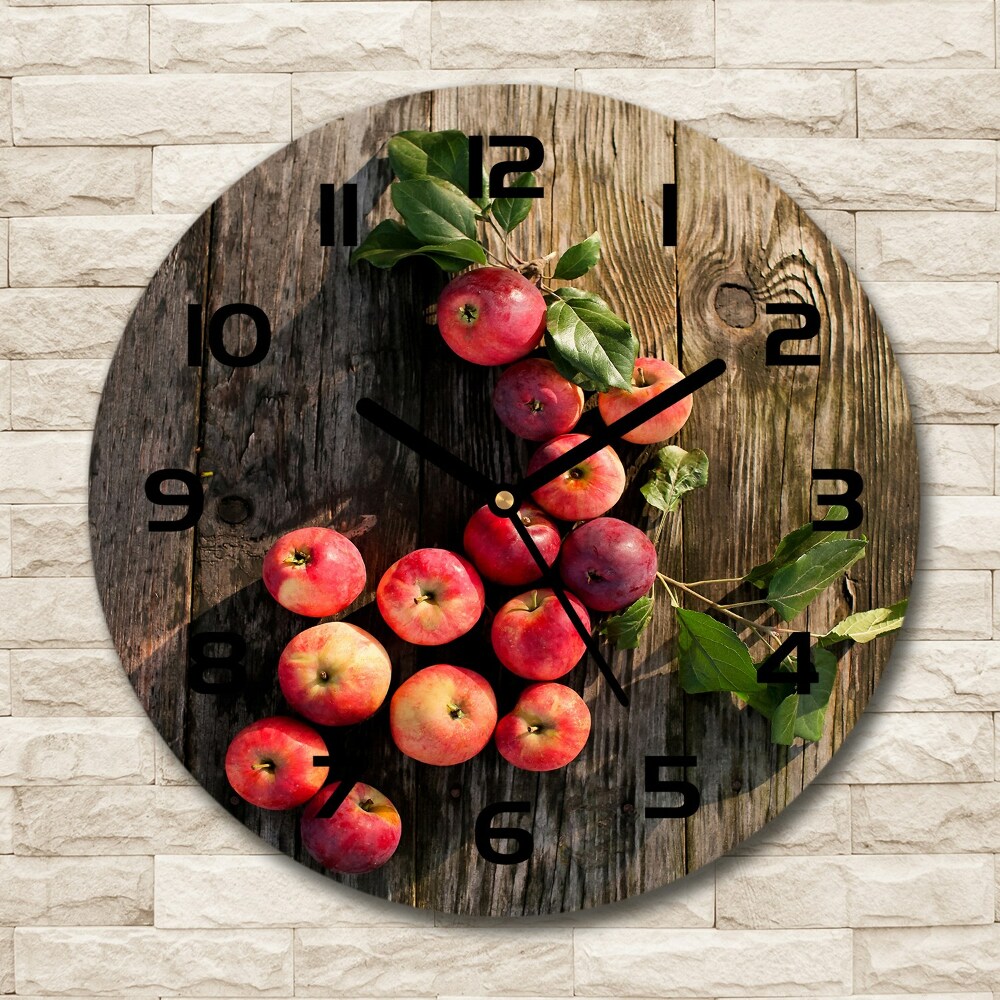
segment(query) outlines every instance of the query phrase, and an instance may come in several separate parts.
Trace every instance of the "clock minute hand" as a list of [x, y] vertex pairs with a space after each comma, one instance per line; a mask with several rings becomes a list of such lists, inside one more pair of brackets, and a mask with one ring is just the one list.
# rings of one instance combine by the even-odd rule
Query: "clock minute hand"
[[536, 563], [541, 573], [542, 582], [553, 591], [574, 627], [584, 642], [588, 652], [594, 660], [618, 701], [624, 706], [629, 706], [629, 699], [597, 645], [596, 641], [586, 628], [570, 601], [558, 577], [545, 560], [526, 527], [518, 515], [516, 507], [505, 514], [511, 521], [525, 546]]
[[613, 443], [665, 409], [673, 405], [720, 376], [727, 368], [723, 359], [714, 359], [638, 407], [630, 413], [603, 428], [582, 442], [520, 481], [513, 491], [518, 505], [523, 502], [536, 490], [558, 476], [568, 471], [606, 446]]
[[370, 398], [361, 398], [356, 405], [356, 411], [364, 418], [464, 485], [486, 498], [492, 499], [501, 487], [415, 428], [406, 423]]

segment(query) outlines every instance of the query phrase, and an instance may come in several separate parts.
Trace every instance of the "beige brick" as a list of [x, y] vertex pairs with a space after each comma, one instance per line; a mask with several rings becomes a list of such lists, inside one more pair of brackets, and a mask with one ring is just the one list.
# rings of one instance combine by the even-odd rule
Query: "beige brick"
[[889, 928], [858, 930], [854, 936], [854, 986], [857, 991], [905, 992], [935, 990], [1000, 989], [1000, 923], [984, 927]]
[[929, 712], [917, 714], [887, 713], [867, 713], [858, 721], [844, 745], [814, 780], [818, 782], [882, 784], [909, 782], [947, 782], [992, 781], [994, 777], [992, 716], [988, 713], [960, 712]]
[[957, 422], [978, 424], [1000, 421], [1000, 355], [964, 354], [902, 354], [897, 359], [902, 371], [914, 419], [919, 423]]
[[41, 360], [19, 361], [11, 363], [12, 423], [15, 430], [88, 430], [93, 428], [109, 365], [107, 360], [74, 359], [70, 360]]
[[138, 855], [183, 853], [252, 855], [276, 853], [274, 849], [232, 817], [200, 787], [124, 785], [85, 786], [79, 785], [62, 787], [28, 786], [17, 789], [14, 819], [14, 849], [17, 854], [39, 856]]
[[868, 711], [901, 712], [956, 711], [1000, 711], [1000, 643], [964, 641], [936, 642], [915, 642], [902, 640], [895, 643], [889, 667], [883, 676], [868, 706]]
[[551, 66], [600, 67], [712, 66], [714, 60], [713, 17], [712, 4], [703, 0], [675, 0], [667, 5], [650, 0], [605, 0], [600, 4], [538, 4], [525, 0], [508, 0], [504, 4], [487, 5], [471, 0], [454, 0], [433, 5], [431, 33], [433, 65], [446, 68]]
[[191, 996], [288, 996], [292, 985], [292, 932], [287, 930], [201, 930], [193, 932], [136, 927], [120, 928], [20, 928], [15, 933], [17, 988], [19, 993], [61, 994], [78, 991], [84, 984], [89, 994], [100, 996], [185, 993]]
[[871, 209], [992, 211], [996, 205], [996, 143], [981, 141], [923, 140], [808, 139], [802, 138], [776, 139], [735, 138], [723, 140], [723, 145], [757, 166], [805, 208], [825, 208], [853, 211]]
[[14, 648], [44, 646], [64, 647], [68, 645], [83, 647], [109, 647], [111, 641], [100, 604], [94, 578], [22, 578], [0, 579], [0, 605], [6, 612], [0, 619], [0, 648]]
[[10, 430], [12, 422], [11, 414], [12, 408], [11, 361], [0, 361], [0, 430]]
[[876, 69], [859, 71], [857, 80], [858, 94], [858, 127], [861, 135], [890, 136], [1000, 139], [1000, 74], [993, 68], [980, 70], [944, 70], [934, 69], [906, 70]]
[[10, 716], [12, 709], [11, 653], [3, 649], [0, 653], [0, 716]]
[[[484, 996], [512, 991], [510, 986], [525, 983], [523, 992], [555, 997], [571, 995], [573, 988], [573, 931], [568, 928], [533, 928], [529, 937], [516, 928], [477, 929], [343, 926], [345, 927], [295, 930], [295, 996], [360, 996], [374, 997], [433, 996], [444, 993]], [[446, 956], [447, 961], [428, 960], [428, 956]], [[525, 970], [530, 970], [530, 980], [524, 981]]]
[[345, 2], [222, 4], [152, 7], [150, 22], [150, 67], [154, 72], [291, 72], [332, 70], [417, 69], [430, 66], [430, 2]]
[[858, 277], [864, 282], [875, 280], [896, 281], [922, 280], [943, 281], [995, 281], [1000, 279], [1000, 212], [862, 212], [857, 218]]
[[154, 780], [153, 748], [148, 720], [127, 717], [46, 719], [10, 717], [0, 719], [0, 784], [11, 785], [32, 784], [148, 784]]
[[119, 214], [148, 211], [151, 203], [151, 158], [149, 150], [96, 147], [64, 148], [0, 147], [0, 212], [11, 216]]
[[717, 927], [732, 929], [826, 927], [920, 926], [993, 923], [994, 913], [994, 868], [992, 855], [883, 856], [721, 858], [717, 865]]
[[996, 284], [984, 282], [866, 282], [864, 290], [875, 307], [896, 353], [995, 353], [998, 346], [998, 297]]
[[849, 991], [851, 983], [851, 940], [849, 931], [785, 930], [776, 931], [678, 930], [666, 935], [657, 930], [612, 930], [596, 928], [577, 930], [574, 934], [575, 995], [582, 996], [627, 996], [636, 989], [636, 978], [641, 976], [643, 995], [660, 997], [725, 996], [783, 993], [799, 997]]
[[992, 581], [989, 571], [965, 571], [923, 570], [914, 577], [904, 632], [905, 638], [910, 640], [923, 639], [988, 639], [992, 637]]
[[10, 283], [17, 286], [71, 285], [143, 285], [152, 277], [158, 266], [194, 220], [192, 216], [165, 215], [161, 216], [31, 218], [11, 220], [10, 241]]
[[202, 146], [158, 146], [153, 151], [153, 211], [157, 213], [195, 213], [203, 211], [236, 180], [272, 153], [282, 148], [282, 144], [221, 144]]
[[148, 71], [148, 16], [145, 9], [134, 6], [108, 6], [91, 8], [68, 7], [54, 10], [0, 8], [0, 73], [7, 76], [61, 73], [137, 73]]
[[[567, 927], [640, 927], [661, 929], [712, 927], [715, 921], [715, 872], [712, 865], [706, 865], [696, 871], [674, 882], [609, 905], [561, 913], [558, 918], [559, 925]], [[552, 926], [552, 915], [501, 918], [493, 917], [474, 917], [434, 912], [435, 926], [456, 927], [524, 928], [538, 926]]]
[[655, 110], [715, 137], [744, 136], [853, 136], [855, 132], [855, 91], [853, 74], [847, 71], [814, 70], [694, 69], [640, 69], [586, 69], [577, 71], [576, 84], [581, 90], [603, 94]]
[[11, 536], [12, 531], [11, 520], [11, 506], [0, 506], [0, 577], [10, 577], [12, 573], [12, 541]]
[[111, 358], [140, 293], [138, 288], [17, 288], [0, 290], [0, 355], [15, 359], [50, 358]]
[[961, 783], [947, 784], [856, 786], [851, 789], [852, 799], [853, 848], [856, 853], [968, 853], [1000, 851], [1000, 781], [974, 784]]
[[932, 0], [910, 0], [904, 4], [886, 0], [786, 0], [778, 5], [768, 0], [718, 0], [716, 7], [717, 64], [721, 66], [805, 66], [813, 68], [845, 66], [990, 66], [994, 65], [993, 10], [990, 0], [951, 0], [946, 5]]
[[11, 81], [7, 79], [0, 79], [0, 146], [7, 146], [12, 144], [11, 95]]
[[164, 928], [271, 927], [391, 925], [434, 925], [434, 911], [410, 908], [368, 896], [341, 885], [283, 855], [209, 857], [182, 855], [162, 855], [156, 859], [155, 886], [155, 926]]
[[[0, 288], [5, 288], [8, 284], [8, 255], [9, 233], [9, 223], [7, 219], [0, 219]], [[2, 97], [2, 91], [0, 91], [0, 97]]]
[[[11, 673], [13, 712], [14, 716], [145, 716], [144, 711], [129, 683], [115, 650], [95, 649], [22, 649], [11, 651]], [[70, 677], [86, 679], [86, 683], [72, 684], [65, 680]], [[151, 733], [155, 743], [159, 741], [158, 734]]]
[[272, 74], [214, 75], [153, 75], [141, 76], [24, 77], [13, 81], [13, 117], [15, 142], [24, 145], [121, 145], [214, 142], [260, 142], [287, 141], [290, 137], [290, 77]]
[[916, 427], [922, 493], [929, 494], [961, 495], [992, 494], [994, 487], [994, 429], [992, 425], [968, 424], [924, 424]]
[[501, 73], [487, 69], [448, 70], [434, 69], [398, 71], [316, 73], [296, 73], [292, 79], [292, 127], [295, 138], [335, 117], [398, 97], [426, 90], [481, 84], [510, 84], [521, 83], [574, 88], [573, 68], [557, 69], [540, 68], [535, 70], [505, 70]]
[[1000, 566], [1000, 497], [958, 497], [930, 496], [923, 499], [921, 510], [921, 533], [925, 543], [920, 546], [918, 566], [940, 569], [984, 569]]
[[5, 886], [0, 902], [0, 923], [26, 925], [90, 925], [151, 924], [153, 912], [153, 859], [117, 857], [103, 858], [32, 858], [10, 855], [0, 857], [0, 881]]
[[5, 471], [0, 478], [0, 502], [11, 503], [85, 502], [87, 498], [88, 468], [91, 434], [83, 432], [0, 432], [0, 467]]
[[838, 250], [852, 270], [856, 270], [855, 233], [855, 215], [851, 212], [823, 209], [810, 209], [806, 213], [816, 224], [829, 240], [832, 245]]
[[13, 936], [14, 932], [12, 928], [0, 929], [0, 993], [13, 993], [15, 988], [14, 969], [14, 945]]
[[849, 787], [834, 784], [825, 785], [812, 782], [778, 816], [732, 850], [733, 855], [748, 856], [817, 854], [824, 855], [850, 854], [851, 849], [850, 800]]
[[15, 793], [12, 787], [0, 787], [0, 855], [13, 854], [14, 850], [14, 827]]
[[[156, 778], [156, 785], [198, 785], [197, 781], [186, 769], [159, 734], [155, 732], [154, 739]], [[143, 711], [136, 698], [135, 702], [139, 711]]]
[[84, 505], [68, 504], [64, 505], [18, 505], [11, 508], [12, 534], [12, 563], [14, 576], [87, 576], [93, 572], [91, 560], [87, 510]]

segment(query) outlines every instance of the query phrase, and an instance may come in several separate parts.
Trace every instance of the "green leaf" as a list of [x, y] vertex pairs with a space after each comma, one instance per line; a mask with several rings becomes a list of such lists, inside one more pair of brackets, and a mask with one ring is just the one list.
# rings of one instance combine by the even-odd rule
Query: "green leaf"
[[[505, 198], [495, 198], [492, 203], [492, 215], [504, 231], [508, 233], [517, 227], [528, 215], [536, 199], [530, 198], [521, 198], [507, 197]], [[520, 175], [510, 186], [516, 188], [531, 187], [535, 185], [535, 176], [529, 172]]]
[[818, 640], [821, 645], [828, 646], [844, 640], [852, 640], [859, 643], [865, 643], [878, 636], [897, 630], [902, 626], [909, 599], [904, 599], [888, 608], [879, 608], [853, 614], [842, 620]]
[[469, 139], [461, 130], [422, 131], [409, 130], [398, 133], [388, 140], [387, 148], [390, 164], [396, 177], [401, 181], [435, 177], [449, 182], [468, 195], [469, 165]]
[[638, 647], [640, 635], [650, 622], [652, 616], [653, 602], [649, 596], [642, 596], [620, 614], [610, 616], [599, 628], [599, 632], [607, 637], [619, 649], [634, 649]]
[[681, 685], [685, 691], [692, 694], [715, 691], [759, 691], [763, 687], [756, 679], [756, 671], [747, 648], [732, 629], [706, 614], [676, 607], [679, 626], [678, 644]]
[[429, 256], [445, 270], [458, 270], [472, 263], [486, 264], [485, 252], [480, 244], [472, 240], [463, 239], [441, 244], [425, 245], [396, 220], [385, 220], [369, 232], [362, 244], [352, 252], [350, 260], [352, 266], [356, 261], [365, 260], [377, 268], [388, 269], [400, 261], [418, 255]]
[[[747, 573], [744, 579], [761, 589], [767, 589], [771, 579], [778, 570], [793, 562], [812, 547], [826, 540], [847, 538], [847, 532], [838, 530], [826, 531], [817, 531], [810, 521], [786, 535], [779, 543], [773, 557], [769, 562], [756, 566]], [[848, 514], [846, 508], [837, 505], [830, 507], [823, 520], [840, 520]]]
[[[815, 742], [821, 738], [825, 716], [837, 671], [837, 658], [826, 649], [814, 647], [811, 652], [812, 661], [820, 680], [813, 683], [809, 694], [790, 693], [779, 703], [772, 716], [771, 738], [774, 743], [789, 745], [796, 736]], [[793, 673], [795, 669], [795, 658], [790, 658], [789, 662]]]
[[596, 265], [600, 257], [600, 240], [599, 233], [595, 232], [583, 242], [571, 246], [558, 260], [553, 276], [558, 279], [570, 280], [580, 277]]
[[612, 386], [630, 389], [633, 370], [638, 351], [638, 343], [627, 323], [619, 317], [596, 295], [569, 287], [558, 289], [548, 307], [546, 344], [550, 356], [561, 372], [571, 371], [580, 374], [602, 392]]
[[400, 214], [410, 232], [424, 244], [444, 244], [467, 238], [473, 241], [477, 235], [476, 220], [477, 211], [475, 204], [459, 189], [446, 181], [431, 177], [394, 182], [390, 187], [393, 205]]
[[656, 462], [646, 483], [639, 490], [650, 505], [666, 513], [677, 510], [684, 495], [694, 489], [707, 485], [709, 461], [705, 452], [699, 449], [688, 451], [674, 445], [667, 445], [658, 452]]
[[775, 573], [769, 584], [766, 600], [785, 622], [795, 617], [817, 596], [846, 571], [850, 566], [864, 555], [867, 540], [863, 535], [860, 539], [844, 538], [829, 538], [810, 547], [793, 562], [784, 566]]

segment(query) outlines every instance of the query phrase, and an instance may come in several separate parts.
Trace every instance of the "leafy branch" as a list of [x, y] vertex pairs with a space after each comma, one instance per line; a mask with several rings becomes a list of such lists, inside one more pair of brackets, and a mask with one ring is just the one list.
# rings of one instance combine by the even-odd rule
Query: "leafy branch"
[[[806, 632], [750, 619], [737, 609], [766, 606], [781, 623], [793, 620], [865, 555], [868, 540], [835, 528], [818, 528], [810, 521], [781, 538], [771, 559], [739, 577], [686, 583], [659, 572], [656, 577], [667, 593], [678, 624], [678, 653], [681, 687], [689, 694], [730, 693], [770, 720], [772, 742], [787, 745], [797, 739], [819, 741], [837, 673], [837, 660], [831, 646], [866, 642], [901, 628], [908, 601], [851, 615], [821, 633]], [[708, 460], [704, 452], [668, 446], [660, 450], [641, 490], [649, 505], [662, 512], [654, 531], [658, 541], [668, 515], [678, 510], [685, 494], [708, 484]], [[603, 624], [600, 630], [620, 648], [635, 648], [642, 628], [652, 615], [653, 599], [647, 596]], [[708, 585], [748, 583], [764, 593], [760, 599], [724, 604], [702, 592]], [[823, 520], [836, 524], [848, 514], [844, 507], [832, 506]], [[755, 663], [750, 652], [758, 640], [768, 647], [766, 659]], [[701, 607], [697, 611], [682, 606], [682, 598], [696, 600]], [[749, 644], [740, 638], [740, 632], [751, 632]]]
[[[364, 260], [376, 268], [389, 269], [403, 261], [418, 258], [428, 259], [448, 274], [475, 265], [492, 265], [516, 271], [539, 286], [546, 301], [546, 351], [562, 375], [588, 391], [605, 391], [613, 386], [629, 391], [639, 344], [630, 326], [596, 294], [566, 285], [555, 288], [552, 283], [571, 281], [586, 275], [601, 260], [600, 235], [596, 232], [562, 252], [554, 251], [527, 261], [511, 246], [511, 234], [527, 220], [538, 199], [518, 196], [516, 191], [537, 186], [534, 174], [528, 172], [515, 177], [502, 197], [471, 196], [469, 137], [459, 130], [425, 131], [398, 132], [387, 143], [387, 154], [394, 178], [390, 188], [391, 202], [400, 219], [388, 219], [375, 226], [351, 255], [351, 264]], [[491, 249], [490, 234], [500, 242], [500, 254]]]

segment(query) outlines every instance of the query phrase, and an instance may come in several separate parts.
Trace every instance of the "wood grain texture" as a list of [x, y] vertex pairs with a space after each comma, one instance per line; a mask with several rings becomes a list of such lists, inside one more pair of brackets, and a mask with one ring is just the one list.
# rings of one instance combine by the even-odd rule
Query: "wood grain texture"
[[[349, 247], [319, 247], [319, 184], [356, 183], [366, 231], [390, 213], [384, 141], [398, 130], [458, 127], [470, 134], [535, 134], [545, 143], [544, 200], [513, 239], [520, 256], [537, 256], [600, 231], [605, 257], [579, 285], [595, 290], [631, 322], [643, 349], [692, 369], [717, 356], [727, 360], [727, 374], [702, 393], [676, 443], [708, 451], [711, 485], [689, 498], [660, 541], [661, 568], [687, 580], [736, 576], [768, 557], [782, 534], [814, 516], [810, 469], [845, 465], [863, 473], [869, 555], [802, 618], [818, 629], [854, 610], [890, 604], [907, 594], [916, 555], [917, 461], [904, 388], [878, 320], [843, 260], [799, 209], [763, 176], [710, 140], [649, 111], [594, 95], [536, 87], [475, 87], [413, 95], [330, 123], [287, 146], [233, 185], [185, 236], [159, 270], [129, 323], [109, 374], [95, 435], [90, 505], [96, 573], [116, 647], [148, 713], [188, 769], [217, 800], [268, 842], [314, 868], [298, 836], [298, 814], [257, 810], [234, 797], [222, 769], [227, 746], [239, 728], [264, 715], [288, 713], [275, 678], [277, 657], [292, 634], [313, 623], [283, 611], [264, 591], [259, 575], [262, 556], [279, 534], [304, 524], [328, 524], [354, 537], [369, 570], [368, 588], [342, 616], [369, 630], [388, 648], [394, 667], [393, 687], [422, 666], [447, 661], [478, 669], [494, 684], [502, 714], [524, 686], [496, 662], [488, 643], [489, 616], [515, 591], [488, 588], [488, 614], [470, 635], [445, 647], [413, 648], [395, 638], [372, 602], [375, 584], [391, 562], [418, 546], [461, 547], [461, 528], [482, 500], [363, 423], [353, 410], [357, 398], [369, 395], [491, 476], [510, 480], [522, 473], [531, 449], [501, 428], [489, 401], [498, 370], [468, 365], [451, 354], [423, 316], [445, 281], [435, 269], [415, 262], [388, 273], [347, 265]], [[336, 763], [330, 780], [354, 774], [386, 792], [403, 815], [404, 839], [392, 861], [372, 875], [331, 877], [386, 898], [454, 913], [502, 915], [555, 912], [612, 902], [672, 881], [723, 853], [776, 815], [830, 759], [864, 709], [892, 645], [889, 637], [843, 655], [822, 742], [805, 747], [772, 748], [765, 720], [721, 695], [684, 696], [676, 678], [673, 612], [661, 598], [639, 651], [613, 654], [612, 665], [631, 696], [631, 708], [620, 707], [589, 662], [564, 678], [588, 701], [595, 725], [582, 756], [561, 771], [535, 775], [508, 767], [491, 746], [464, 766], [436, 769], [402, 758], [389, 738], [386, 707], [361, 726], [323, 731]], [[216, 308], [235, 301], [257, 304], [269, 317], [274, 337], [265, 361], [250, 368], [227, 368], [205, 353], [201, 367], [187, 366], [187, 303], [201, 302], [205, 323]], [[187, 689], [188, 626], [195, 631], [238, 632], [247, 641], [247, 687], [222, 698]], [[142, 495], [147, 474], [167, 466], [196, 470], [206, 484], [206, 510], [194, 531], [149, 535], [146, 520], [164, 515]], [[646, 820], [643, 773], [646, 754], [693, 754], [698, 761], [686, 776], [701, 789], [702, 807], [688, 820]], [[765, 313], [766, 302], [810, 302], [820, 310], [822, 367], [767, 368], [763, 361], [765, 334], [790, 322]], [[520, 865], [492, 865], [474, 847], [475, 818], [491, 802], [529, 801], [532, 812], [507, 820], [534, 833], [533, 857]], [[623, 448], [630, 486], [613, 514], [653, 527], [637, 489], [654, 448]], [[678, 185], [678, 246], [661, 246], [662, 185]], [[255, 332], [237, 317], [226, 326], [226, 344], [235, 354], [249, 350]], [[249, 517], [231, 524], [232, 496], [249, 503]]]

